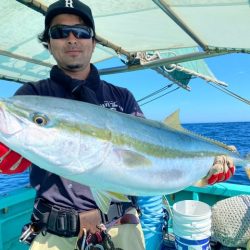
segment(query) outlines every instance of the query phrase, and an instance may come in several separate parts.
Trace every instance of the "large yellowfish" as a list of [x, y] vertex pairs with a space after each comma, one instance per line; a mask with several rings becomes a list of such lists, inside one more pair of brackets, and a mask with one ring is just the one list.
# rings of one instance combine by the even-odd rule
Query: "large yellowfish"
[[176, 124], [176, 119], [168, 119], [168, 124], [136, 117], [106, 109], [102, 107], [82, 102], [52, 97], [30, 96], [16, 96], [11, 98], [0, 101], [0, 141], [29, 160], [36, 165], [44, 169], [74, 181], [90, 186], [97, 204], [103, 212], [107, 212], [111, 198], [126, 201], [126, 195], [143, 196], [150, 196], [173, 193], [192, 185], [206, 175], [211, 167], [215, 156], [223, 154], [238, 157], [236, 153], [231, 152], [225, 145], [191, 133], [183, 129], [180, 125]]

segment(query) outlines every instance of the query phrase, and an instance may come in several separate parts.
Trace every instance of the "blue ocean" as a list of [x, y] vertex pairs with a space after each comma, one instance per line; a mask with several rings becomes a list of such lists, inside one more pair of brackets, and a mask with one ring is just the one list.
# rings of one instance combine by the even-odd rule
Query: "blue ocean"
[[[250, 122], [231, 122], [227, 123], [208, 123], [184, 124], [183, 126], [188, 129], [197, 133], [201, 134], [205, 136], [222, 142], [229, 145], [234, 145], [237, 149], [242, 157], [245, 157], [250, 151]], [[12, 192], [20, 187], [24, 187], [29, 185], [29, 172], [27, 171], [21, 174], [11, 175], [0, 175], [0, 196], [6, 196], [10, 192]], [[236, 174], [227, 182], [240, 184], [245, 185], [250, 185], [250, 181], [247, 176], [243, 168], [237, 167]]]

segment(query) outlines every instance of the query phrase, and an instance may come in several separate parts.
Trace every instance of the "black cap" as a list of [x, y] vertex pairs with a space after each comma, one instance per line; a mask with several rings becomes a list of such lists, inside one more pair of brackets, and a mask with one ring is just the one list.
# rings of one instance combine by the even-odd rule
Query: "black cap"
[[52, 20], [56, 15], [63, 14], [73, 14], [78, 16], [81, 17], [86, 24], [93, 29], [93, 30], [95, 34], [95, 27], [94, 20], [93, 18], [91, 9], [85, 4], [78, 0], [59, 0], [49, 6], [47, 11], [45, 15], [45, 27], [49, 26]]

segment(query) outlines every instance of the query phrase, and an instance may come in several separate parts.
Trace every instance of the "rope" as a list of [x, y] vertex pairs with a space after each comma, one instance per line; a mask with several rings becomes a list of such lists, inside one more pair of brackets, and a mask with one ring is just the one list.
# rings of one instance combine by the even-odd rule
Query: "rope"
[[21, 3], [28, 7], [29, 7], [34, 10], [44, 15], [45, 15], [46, 12], [48, 7], [42, 2], [44, 1], [34, 0], [29, 0], [31, 1], [23, 0], [16, 0], [16, 1]]
[[172, 83], [168, 85], [156, 91], [155, 91], [152, 93], [136, 101], [139, 102], [140, 102], [153, 96], [167, 89], [173, 85]]
[[181, 87], [178, 87], [165, 93], [153, 99], [151, 99], [151, 100], [146, 102], [142, 104], [139, 105], [141, 106], [145, 105], [160, 98], [166, 95], [179, 89]]
[[210, 85], [229, 95], [249, 105], [250, 105], [250, 101], [246, 99], [231, 91], [225, 88], [221, 87], [220, 87], [209, 82], [208, 82]]
[[204, 75], [198, 72], [191, 70], [180, 65], [174, 64], [172, 64], [168, 66], [168, 68], [165, 66], [163, 66], [165, 71], [170, 72], [174, 71], [175, 70], [186, 73], [187, 74], [191, 75], [195, 77], [198, 77], [208, 82], [212, 82], [218, 85], [226, 86], [228, 85], [224, 82], [220, 81], [217, 79], [213, 78], [209, 76]]
[[138, 197], [137, 199], [137, 203], [140, 209], [141, 214], [140, 215], [140, 219], [145, 239], [146, 246], [146, 250], [155, 250], [160, 249], [161, 245], [163, 241], [163, 229], [165, 222], [164, 220], [165, 216], [163, 208], [162, 200], [162, 196], [155, 196], [151, 197]]

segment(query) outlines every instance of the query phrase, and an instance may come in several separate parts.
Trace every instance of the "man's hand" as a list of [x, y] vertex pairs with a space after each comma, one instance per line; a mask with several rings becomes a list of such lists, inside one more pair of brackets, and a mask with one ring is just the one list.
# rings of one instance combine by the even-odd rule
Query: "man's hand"
[[205, 179], [209, 185], [210, 185], [214, 184], [218, 182], [222, 182], [227, 180], [232, 176], [234, 175], [235, 171], [235, 167], [233, 161], [230, 157], [223, 155], [215, 157], [213, 165]]
[[194, 186], [201, 187], [208, 185], [212, 185], [216, 183], [228, 180], [230, 177], [234, 175], [235, 171], [235, 167], [233, 161], [230, 157], [223, 155], [219, 156], [216, 156], [214, 160], [214, 162], [211, 168], [206, 177], [205, 177], [194, 184]]
[[0, 173], [7, 174], [13, 174], [20, 173], [27, 169], [31, 164], [31, 162], [26, 159], [25, 159], [19, 154], [11, 150], [6, 146], [0, 142]]

